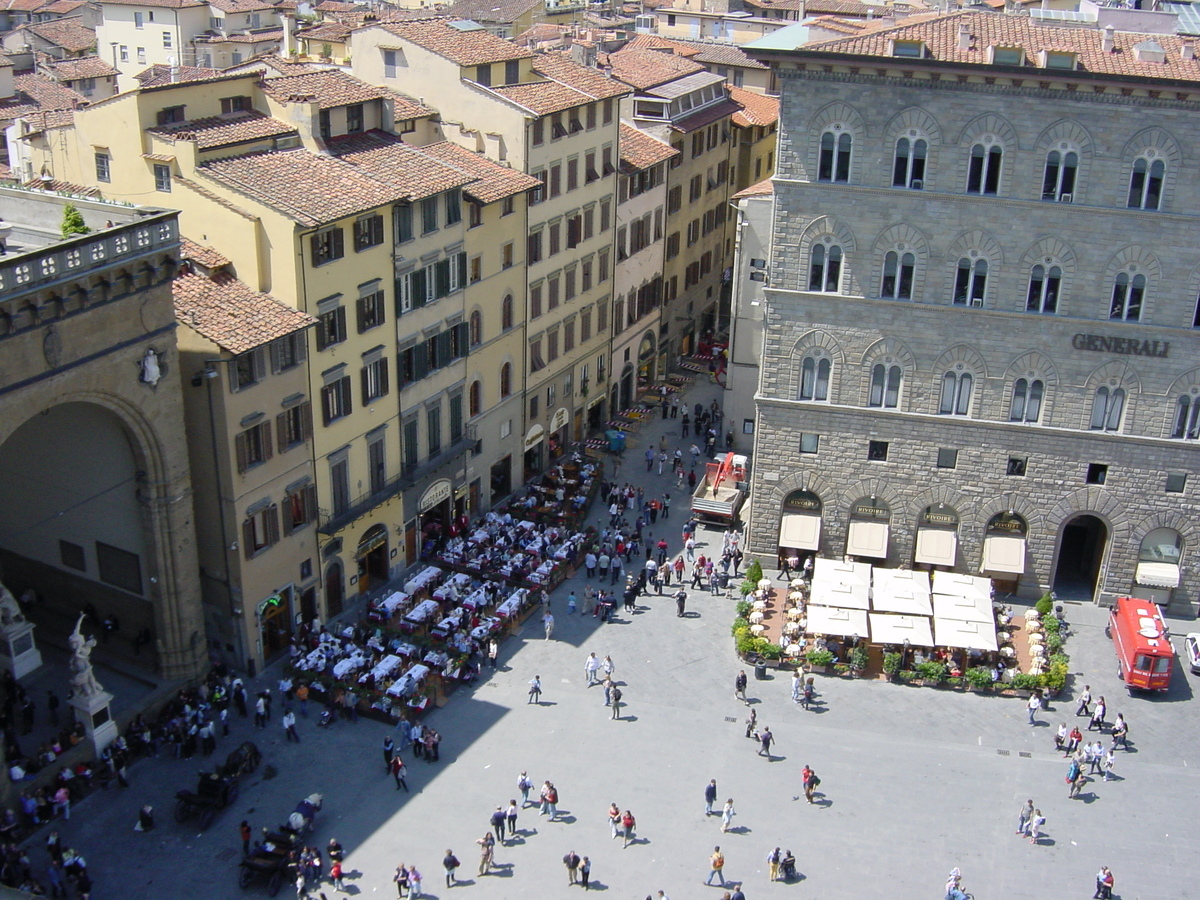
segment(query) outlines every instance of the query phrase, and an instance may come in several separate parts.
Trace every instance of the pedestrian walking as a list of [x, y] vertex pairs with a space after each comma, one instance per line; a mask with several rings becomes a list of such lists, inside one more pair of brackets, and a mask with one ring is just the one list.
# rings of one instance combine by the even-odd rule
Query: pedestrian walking
[[687, 411], [685, 410], [681, 418], [681, 437], [686, 438], [689, 436], [690, 424], [691, 420]]
[[766, 861], [768, 865], [769, 881], [773, 882], [778, 880], [781, 857], [782, 859], [780, 847], [776, 847], [766, 856]]
[[745, 693], [748, 681], [745, 671], [741, 670], [735, 678], [735, 697], [748, 705], [748, 701]]
[[385, 768], [385, 775], [391, 773], [392, 762], [395, 752], [393, 738], [389, 735], [384, 737], [382, 749]]
[[611, 678], [615, 672], [615, 665], [610, 656], [606, 655], [602, 661], [601, 668], [606, 678]]
[[1111, 871], [1107, 866], [1102, 866], [1096, 877], [1096, 890], [1093, 896], [1093, 900], [1110, 900], [1115, 880]]
[[529, 778], [526, 771], [522, 771], [518, 779], [517, 786], [522, 796], [522, 803], [521, 808], [523, 809], [530, 804], [529, 797], [529, 793], [533, 785], [532, 781]]
[[493, 862], [494, 856], [495, 837], [492, 832], [488, 831], [482, 838], [475, 841], [480, 847], [480, 859], [478, 873], [481, 876], [489, 874]]
[[646, 465], [646, 471], [650, 472], [653, 467], [655, 456], [653, 448], [648, 448], [645, 453]]
[[794, 703], [799, 703], [801, 699], [803, 690], [803, 678], [799, 670], [794, 670], [792, 674], [791, 683], [791, 698]]
[[239, 827], [239, 831], [242, 843], [243, 852], [243, 856], [249, 856], [252, 833], [251, 827], [246, 819], [242, 821]]
[[749, 715], [746, 722], [745, 737], [750, 738], [754, 735], [756, 728], [757, 713], [755, 709], [751, 708]]
[[1032, 799], [1028, 799], [1019, 811], [1018, 818], [1018, 826], [1015, 833], [1019, 835], [1026, 835], [1028, 832], [1028, 825], [1034, 811], [1034, 805]]
[[407, 793], [409, 790], [406, 780], [406, 765], [398, 754], [393, 757], [391, 764], [391, 772], [395, 781], [397, 790], [403, 789]]
[[1031, 694], [1027, 703], [1027, 709], [1028, 725], [1033, 726], [1036, 724], [1035, 719], [1036, 712], [1040, 710], [1041, 704], [1041, 699], [1038, 691], [1034, 690]]
[[505, 838], [505, 832], [506, 814], [503, 808], [498, 806], [491, 815], [489, 821], [498, 841], [503, 844]]
[[802, 693], [802, 706], [806, 711], [810, 708], [815, 696], [814, 678], [810, 676], [805, 682]]
[[397, 868], [392, 880], [397, 884], [398, 898], [405, 898], [407, 892], [409, 888], [409, 883], [408, 870], [403, 862]]
[[589, 890], [589, 883], [591, 868], [590, 859], [586, 856], [582, 858], [579, 868], [579, 882], [585, 891]]
[[409, 888], [409, 896], [410, 900], [418, 900], [422, 893], [422, 877], [420, 872], [416, 869], [415, 865], [409, 865], [407, 870], [408, 874]]
[[498, 644], [495, 639], [491, 639], [488, 643], [486, 652], [487, 656], [487, 661], [491, 668], [496, 669], [497, 665], [498, 651]]
[[619, 687], [613, 687], [611, 695], [611, 719], [616, 720], [620, 719], [620, 711], [621, 701], [623, 694]]
[[558, 815], [557, 806], [559, 795], [556, 788], [552, 782], [546, 781], [543, 786], [542, 793], [543, 802], [541, 814], [548, 814], [550, 821], [554, 821]]
[[552, 614], [547, 610], [544, 614], [542, 619], [544, 628], [545, 638], [547, 641], [551, 639], [554, 629], [555, 622]]
[[607, 814], [610, 825], [611, 834], [611, 838], [614, 839], [619, 836], [621, 825], [621, 820], [622, 816], [619, 808], [615, 802], [611, 803]]
[[260, 694], [256, 700], [255, 705], [255, 714], [254, 719], [256, 728], [264, 728], [267, 717], [266, 701], [264, 697]]
[[814, 795], [816, 788], [820, 785], [821, 780], [807, 763], [802, 770], [802, 785], [807, 803], [814, 804]]
[[733, 817], [735, 814], [733, 799], [729, 798], [725, 803], [721, 815], [721, 832], [724, 833], [728, 832], [731, 826]]
[[300, 742], [295, 726], [296, 719], [292, 710], [288, 709], [285, 713], [281, 721], [285, 732], [286, 740], [291, 741]]
[[1084, 757], [1089, 766], [1088, 775], [1101, 774], [1102, 766], [1105, 759], [1105, 752], [1101, 742], [1098, 740], [1093, 743], [1086, 744]]
[[1035, 809], [1029, 823], [1029, 842], [1034, 845], [1038, 844], [1041, 826], [1045, 823], [1046, 819], [1041, 813], [1040, 809]]
[[597, 657], [595, 652], [591, 652], [585, 662], [585, 671], [586, 683], [589, 687], [599, 682], [597, 675], [600, 668], [600, 661]]
[[715, 779], [711, 779], [709, 784], [705, 788], [704, 792], [705, 804], [705, 817], [713, 815], [713, 804], [715, 803], [717, 795], [717, 783]]
[[574, 850], [570, 850], [563, 858], [563, 863], [567, 870], [568, 878], [568, 884], [571, 885], [578, 883], [579, 867], [582, 861], [578, 855]]
[[456, 881], [456, 870], [461, 865], [459, 861], [450, 849], [447, 849], [442, 862], [445, 875], [447, 888], [451, 887]]
[[1127, 740], [1128, 734], [1128, 726], [1122, 714], [1118, 713], [1111, 731], [1112, 739], [1112, 748], [1116, 749], [1119, 744], [1124, 750], [1129, 751]]
[[1090, 716], [1090, 712], [1089, 708], [1092, 698], [1090, 690], [1090, 685], [1085, 685], [1083, 691], [1080, 695], [1075, 715], [1077, 716]]
[[636, 825], [636, 821], [630, 810], [626, 810], [621, 818], [621, 822], [623, 838], [623, 848], [627, 847], [634, 839], [634, 830]]
[[758, 737], [761, 745], [758, 755], [765, 756], [769, 761], [772, 759], [771, 748], [774, 738], [768, 727], [764, 727], [759, 733]]
[[1097, 702], [1089, 723], [1088, 730], [1098, 730], [1103, 731], [1107, 709], [1105, 698], [1101, 695]]
[[540, 675], [535, 675], [533, 679], [529, 682], [530, 688], [529, 688], [527, 704], [532, 703], [540, 704], [540, 698], [542, 691], [540, 679]]
[[515, 799], [511, 799], [506, 811], [505, 818], [510, 839], [516, 836], [516, 826], [518, 815], [518, 808]]
[[339, 891], [344, 891], [342, 863], [340, 860], [336, 860], [331, 863], [329, 876], [333, 888]]
[[686, 590], [682, 586], [674, 593], [677, 609], [677, 617], [685, 617], [685, 611], [687, 596]]
[[704, 884], [711, 885], [714, 877], [719, 879], [720, 886], [725, 887], [725, 881], [723, 875], [723, 871], [725, 860], [719, 845], [714, 847], [714, 850], [710, 857], [710, 872]]
[[[1103, 781], [1107, 783], [1110, 779], [1115, 765], [1115, 747], [1111, 747], [1104, 755], [1103, 760]], [[1102, 750], [1098, 752], [1104, 752]]]

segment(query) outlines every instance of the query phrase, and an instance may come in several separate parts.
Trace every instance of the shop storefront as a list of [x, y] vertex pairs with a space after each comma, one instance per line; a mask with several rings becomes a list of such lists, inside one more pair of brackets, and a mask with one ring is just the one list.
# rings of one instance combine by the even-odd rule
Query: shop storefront
[[360, 539], [355, 551], [355, 558], [357, 565], [357, 589], [359, 593], [365, 593], [373, 587], [385, 583], [388, 578], [388, 558], [389, 544], [386, 526], [377, 524], [368, 529]]
[[288, 648], [293, 633], [292, 618], [291, 588], [279, 592], [261, 601], [256, 608], [256, 615], [259, 625], [261, 652], [264, 661], [268, 662]]
[[452, 502], [454, 493], [452, 483], [449, 479], [439, 479], [431, 484], [422, 494], [418, 503], [417, 529], [420, 535], [421, 547], [420, 553], [422, 560], [430, 555], [447, 532], [452, 521]]
[[914, 565], [932, 570], [936, 567], [954, 571], [957, 559], [959, 516], [956, 510], [944, 504], [936, 504], [925, 508], [918, 519], [914, 555]]
[[810, 491], [798, 490], [787, 495], [782, 504], [778, 545], [780, 559], [803, 558], [808, 555], [817, 554], [820, 547], [822, 502], [818, 496]]
[[1182, 537], [1178, 531], [1168, 528], [1158, 528], [1151, 531], [1141, 542], [1135, 574], [1133, 595], [1169, 607], [1173, 592], [1180, 584], [1180, 565], [1183, 546]]
[[989, 576], [1004, 590], [1015, 591], [1018, 582], [1025, 571], [1027, 534], [1028, 527], [1025, 519], [1011, 510], [994, 515], [987, 524], [985, 531], [981, 572]]
[[545, 441], [546, 433], [543, 426], [535, 423], [528, 431], [524, 440], [523, 480], [529, 480], [542, 472], [545, 467]]
[[549, 447], [549, 453], [550, 463], [553, 464], [562, 457], [569, 445], [569, 411], [564, 407], [560, 407], [554, 414], [550, 422]]
[[888, 556], [891, 511], [885, 502], [875, 497], [862, 497], [851, 506], [846, 545], [846, 556], [862, 561], [872, 562], [886, 560]]
[[656, 378], [656, 341], [653, 331], [647, 331], [643, 335], [639, 344], [638, 352], [637, 387], [639, 394], [652, 386]]

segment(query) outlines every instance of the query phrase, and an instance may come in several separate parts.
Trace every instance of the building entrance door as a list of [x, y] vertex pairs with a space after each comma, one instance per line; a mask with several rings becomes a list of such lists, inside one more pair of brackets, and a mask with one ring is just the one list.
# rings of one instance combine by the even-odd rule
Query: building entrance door
[[1106, 553], [1109, 535], [1107, 527], [1101, 519], [1088, 513], [1073, 518], [1066, 523], [1061, 535], [1053, 586], [1054, 591], [1062, 600], [1094, 600], [1100, 572]]

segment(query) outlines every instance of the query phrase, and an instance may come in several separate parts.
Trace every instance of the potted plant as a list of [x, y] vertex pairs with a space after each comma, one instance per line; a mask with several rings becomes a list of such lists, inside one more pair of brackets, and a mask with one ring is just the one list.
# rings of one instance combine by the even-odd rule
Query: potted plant
[[949, 688], [955, 690], [961, 690], [965, 687], [966, 683], [965, 677], [961, 675], [951, 675], [945, 680], [944, 685]]
[[930, 686], [937, 686], [945, 680], [948, 674], [947, 666], [943, 663], [933, 660], [923, 660], [916, 664], [915, 671], [925, 685]]
[[840, 676], [844, 676], [851, 673], [851, 668], [848, 663], [834, 663], [834, 674]]
[[745, 574], [745, 578], [740, 587], [740, 592], [744, 597], [757, 589], [758, 583], [763, 577], [763, 572], [761, 564], [758, 560], [752, 560], [748, 567]]
[[1042, 676], [1025, 673], [1019, 673], [1014, 675], [1011, 681], [1011, 687], [1015, 690], [1029, 692], [1042, 687]]
[[740, 619], [748, 619], [749, 616], [753, 608], [751, 601], [743, 599], [738, 601], [735, 606], [736, 614]]
[[967, 669], [965, 676], [967, 683], [972, 691], [983, 692], [991, 689], [992, 683], [992, 674], [991, 670], [985, 667], [978, 666]]
[[832, 664], [834, 660], [834, 656], [831, 651], [824, 649], [813, 649], [807, 654], [806, 659], [810, 671], [822, 673], [826, 671], [828, 666]]
[[900, 673], [902, 662], [902, 654], [897, 652], [892, 652], [883, 654], [883, 672], [889, 681], [897, 681]]
[[1049, 593], [1045, 593], [1035, 604], [1035, 608], [1042, 618], [1051, 614], [1053, 610], [1053, 599]]
[[759, 648], [759, 656], [764, 660], [777, 665], [783, 654], [783, 646], [764, 640], [766, 639], [758, 638], [762, 642]]
[[912, 670], [902, 670], [898, 672], [898, 680], [903, 684], [914, 684], [918, 676], [916, 672]]
[[849, 654], [849, 666], [853, 675], [858, 676], [866, 669], [869, 661], [869, 650], [865, 647], [859, 646], [852, 649]]

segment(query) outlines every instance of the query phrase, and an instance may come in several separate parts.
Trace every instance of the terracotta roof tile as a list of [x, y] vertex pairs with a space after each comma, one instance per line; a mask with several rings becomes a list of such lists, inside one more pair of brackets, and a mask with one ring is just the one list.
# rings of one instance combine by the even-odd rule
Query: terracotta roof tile
[[645, 169], [674, 157], [680, 153], [669, 145], [623, 122], [619, 126], [620, 133], [619, 148], [621, 161], [635, 169]]
[[231, 353], [243, 353], [315, 324], [312, 316], [290, 307], [265, 294], [254, 291], [247, 285], [227, 273], [210, 277], [193, 273], [179, 276], [173, 281], [173, 297], [177, 320]]
[[6, 0], [0, 4], [0, 9], [17, 12], [32, 12], [41, 9], [44, 4], [45, 0]]
[[421, 149], [405, 143], [397, 135], [380, 131], [369, 131], [364, 133], [336, 137], [326, 143], [330, 151], [338, 160], [348, 163], [373, 176], [380, 182], [391, 186], [398, 196], [415, 200], [464, 186], [474, 180], [473, 176], [440, 160], [422, 153]]
[[230, 264], [230, 260], [213, 248], [193, 241], [185, 237], [181, 237], [181, 245], [180, 252], [183, 259], [192, 261], [209, 269], [216, 269]]
[[387, 87], [380, 88], [393, 102], [394, 110], [394, 121], [399, 122], [435, 115], [436, 111], [399, 92]]
[[283, 36], [283, 27], [276, 27], [230, 32], [223, 35], [216, 34], [210, 35], [202, 34], [194, 36], [193, 41], [200, 43], [213, 44], [236, 43], [256, 44], [281, 41]]
[[580, 65], [562, 53], [541, 53], [535, 57], [533, 65], [534, 70], [545, 77], [565, 85], [598, 100], [620, 97], [630, 94], [628, 86], [596, 69]]
[[780, 101], [778, 97], [767, 96], [735, 87], [729, 87], [730, 97], [741, 109], [732, 116], [734, 124], [744, 127], [769, 125], [779, 121]]
[[23, 75], [14, 78], [15, 96], [0, 103], [0, 122], [8, 122], [20, 116], [29, 116], [40, 112], [54, 110], [70, 110], [88, 103], [82, 95], [44, 75]]
[[80, 185], [57, 179], [46, 179], [37, 178], [26, 182], [23, 186], [33, 190], [71, 194], [79, 196], [100, 198], [102, 194], [98, 188]]
[[479, 22], [496, 23], [510, 23], [541, 4], [542, 0], [457, 0], [448, 6], [446, 12], [450, 15]]
[[83, 25], [81, 17], [67, 17], [23, 26], [24, 30], [44, 40], [75, 54], [96, 47], [96, 34], [94, 29]]
[[384, 90], [366, 83], [343, 71], [328, 69], [306, 74], [269, 78], [263, 84], [263, 90], [278, 101], [285, 102], [294, 95], [310, 95], [315, 97], [321, 109], [357, 104], [380, 99], [385, 96]]
[[44, 13], [51, 13], [65, 16], [87, 5], [86, 0], [56, 0], [41, 7], [38, 11]]
[[[801, 8], [805, 14], [831, 14], [864, 18], [873, 13], [878, 14], [879, 6], [860, 2], [856, 0], [799, 0], [802, 4]], [[780, 8], [778, 4], [792, 2], [792, 0], [774, 0], [774, 8]]]
[[410, 41], [463, 67], [528, 58], [533, 56], [532, 52], [478, 27], [471, 29], [469, 23], [433, 19], [408, 22], [381, 23], [379, 26], [396, 36]]
[[228, 77], [221, 69], [186, 66], [176, 66], [173, 74], [170, 66], [156, 63], [134, 76], [141, 88], [146, 89], [187, 82], [199, 82], [217, 80]]
[[661, 85], [686, 75], [705, 70], [702, 65], [671, 53], [658, 50], [638, 49], [622, 49], [607, 56], [606, 61], [611, 68], [611, 73], [613, 77], [637, 89], [645, 89]]
[[686, 118], [677, 120], [672, 123], [671, 129], [678, 132], [689, 133], [727, 117], [731, 117], [740, 111], [741, 107], [731, 99], [726, 99], [704, 109]]
[[486, 204], [532, 189], [540, 184], [539, 180], [502, 165], [458, 145], [446, 141], [420, 147], [421, 152], [433, 157], [476, 179], [463, 188], [465, 195]]
[[[837, 32], [848, 36], [860, 34], [869, 28], [878, 27], [875, 21], [831, 15], [820, 15], [809, 20], [810, 25], [823, 30]], [[1003, 4], [1004, 0], [1000, 0]]]
[[202, 118], [149, 129], [149, 133], [172, 140], [195, 140], [198, 149], [207, 150], [236, 144], [262, 140], [296, 132], [295, 126], [254, 111]]
[[655, 35], [638, 35], [626, 46], [637, 49], [669, 49], [677, 54], [701, 63], [718, 66], [731, 66], [754, 69], [767, 69], [766, 65], [748, 55], [737, 45], [713, 42], [688, 41], [662, 38]]
[[51, 110], [47, 108], [28, 112], [23, 117], [31, 133], [44, 131], [57, 128], [65, 128], [73, 125], [74, 110], [70, 109]]
[[[978, 11], [957, 11], [949, 13], [913, 16], [894, 26], [853, 37], [835, 39], [806, 46], [794, 52], [804, 54], [838, 53], [874, 57], [892, 57], [893, 40], [924, 42], [927, 60], [982, 66], [989, 65], [990, 47], [1023, 48], [1025, 58], [1024, 69], [1058, 77], [1069, 77], [1071, 71], [1041, 68], [1040, 51], [1062, 51], [1076, 54], [1076, 71], [1099, 74], [1200, 82], [1200, 59], [1185, 60], [1181, 58], [1181, 47], [1187, 36], [1172, 34], [1151, 34], [1115, 31], [1113, 51], [1102, 50], [1103, 31], [1094, 27], [1077, 27], [1063, 24], [1043, 25], [1027, 16]], [[1165, 62], [1139, 61], [1135, 46], [1153, 40], [1166, 52]], [[967, 25], [970, 37], [968, 49], [958, 49], [959, 25]], [[905, 60], [918, 65], [920, 60]]]
[[226, 13], [239, 14], [272, 9], [273, 5], [265, 0], [207, 0], [208, 4]]
[[492, 88], [495, 93], [540, 116], [548, 115], [592, 102], [593, 98], [565, 85], [551, 81], [544, 82], [499, 86]]
[[296, 32], [296, 39], [301, 40], [321, 41], [336, 43], [343, 43], [347, 41], [355, 25], [331, 19], [329, 19]]
[[207, 5], [206, 0], [98, 0], [102, 5], [106, 2], [123, 5], [129, 5], [162, 8], [186, 8]]
[[0, 55], [0, 68], [9, 68], [13, 67], [12, 61], [5, 56]]
[[773, 196], [773, 184], [772, 180], [768, 178], [738, 192], [730, 198], [734, 200], [748, 198], [767, 196]]
[[50, 62], [47, 67], [57, 81], [72, 81], [80, 79], [108, 77], [117, 75], [118, 71], [107, 62], [99, 57], [84, 57]]

